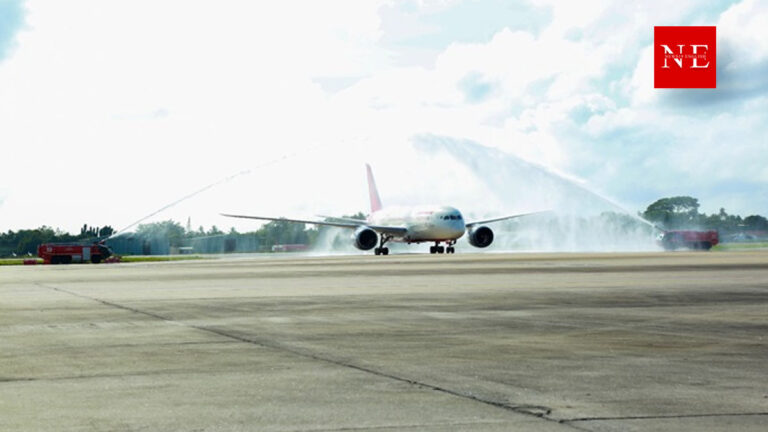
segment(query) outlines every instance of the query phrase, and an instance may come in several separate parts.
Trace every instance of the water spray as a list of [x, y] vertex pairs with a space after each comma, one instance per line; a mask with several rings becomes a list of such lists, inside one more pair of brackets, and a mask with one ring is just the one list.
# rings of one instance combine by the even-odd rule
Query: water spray
[[194, 191], [160, 208], [117, 231], [110, 236], [103, 240], [104, 241], [120, 235], [129, 229], [162, 212], [215, 187], [229, 182], [239, 177], [253, 173], [255, 170], [281, 162], [295, 157], [302, 153], [311, 152], [322, 146], [318, 144], [303, 150], [284, 155], [258, 165], [250, 169], [243, 170], [228, 176]]
[[552, 209], [555, 216], [537, 221], [519, 222], [513, 231], [495, 246], [497, 250], [506, 247], [517, 249], [523, 247], [532, 250], [591, 250], [602, 251], [647, 249], [654, 250], [658, 247], [650, 232], [660, 230], [658, 226], [581, 183], [542, 165], [531, 162], [509, 153], [481, 145], [472, 141], [426, 134], [413, 137], [414, 150], [428, 156], [448, 155], [472, 176], [478, 180], [487, 190], [474, 193], [487, 194], [487, 200], [500, 211], [508, 203], [519, 203]]

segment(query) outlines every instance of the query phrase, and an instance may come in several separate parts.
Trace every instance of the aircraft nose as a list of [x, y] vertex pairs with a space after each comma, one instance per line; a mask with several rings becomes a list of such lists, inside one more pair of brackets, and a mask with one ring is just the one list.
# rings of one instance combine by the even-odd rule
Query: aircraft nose
[[456, 223], [451, 227], [453, 232], [452, 236], [457, 238], [461, 237], [464, 233], [466, 228], [465, 227], [463, 221], [456, 221]]

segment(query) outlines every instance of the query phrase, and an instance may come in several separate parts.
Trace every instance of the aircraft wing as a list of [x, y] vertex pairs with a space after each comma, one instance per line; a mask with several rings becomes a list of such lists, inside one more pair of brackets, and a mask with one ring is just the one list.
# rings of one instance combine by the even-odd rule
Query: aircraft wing
[[361, 226], [366, 226], [378, 232], [392, 235], [401, 236], [407, 234], [407, 228], [402, 227], [375, 225], [368, 224], [366, 221], [359, 220], [343, 219], [336, 221], [326, 221], [308, 220], [270, 217], [226, 214], [222, 214], [220, 215], [227, 217], [274, 221], [283, 221], [295, 223], [299, 223], [348, 228], [355, 229]]
[[521, 214], [513, 215], [506, 216], [483, 220], [477, 221], [473, 221], [465, 224], [466, 228], [470, 228], [476, 225], [480, 225], [500, 221], [511, 219], [538, 214], [546, 213], [550, 211], [549, 210], [545, 211], [541, 211]]
[[367, 221], [362, 219], [351, 218], [343, 217], [339, 217], [323, 215], [317, 215], [315, 216], [323, 218], [327, 220], [346, 222], [358, 224], [363, 224], [363, 225], [367, 224]]

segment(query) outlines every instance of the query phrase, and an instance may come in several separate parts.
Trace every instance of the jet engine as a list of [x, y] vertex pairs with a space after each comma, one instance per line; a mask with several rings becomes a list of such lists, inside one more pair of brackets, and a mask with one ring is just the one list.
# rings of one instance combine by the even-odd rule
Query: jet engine
[[476, 228], [471, 228], [468, 232], [468, 237], [469, 243], [473, 246], [480, 248], [484, 248], [489, 246], [493, 242], [494, 236], [493, 231], [489, 228], [485, 226], [481, 226]]
[[354, 233], [355, 247], [361, 250], [369, 250], [373, 248], [377, 245], [378, 240], [378, 236], [376, 232], [372, 229], [368, 227], [361, 226], [356, 229]]

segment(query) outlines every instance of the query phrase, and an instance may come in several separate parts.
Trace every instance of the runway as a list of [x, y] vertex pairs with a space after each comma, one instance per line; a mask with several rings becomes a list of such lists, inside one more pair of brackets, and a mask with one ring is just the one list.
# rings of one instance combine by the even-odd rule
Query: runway
[[8, 267], [0, 269], [0, 430], [27, 431], [233, 431], [459, 431], [767, 430], [768, 415], [768, 251], [705, 253], [392, 255], [388, 256], [239, 258], [165, 263]]

